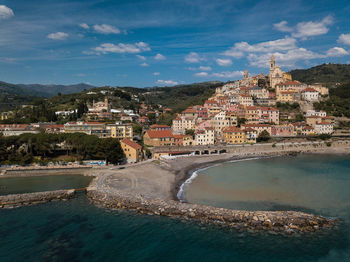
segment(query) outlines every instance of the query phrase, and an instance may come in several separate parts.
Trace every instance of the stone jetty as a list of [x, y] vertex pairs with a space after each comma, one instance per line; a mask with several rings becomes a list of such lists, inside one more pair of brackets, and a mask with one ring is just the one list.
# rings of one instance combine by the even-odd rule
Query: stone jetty
[[107, 194], [99, 191], [94, 188], [89, 188], [87, 192], [88, 197], [96, 204], [105, 208], [120, 209], [126, 209], [135, 211], [142, 214], [166, 216], [181, 219], [198, 221], [203, 223], [214, 224], [235, 228], [239, 230], [258, 231], [264, 230], [274, 234], [287, 234], [313, 232], [323, 229], [330, 229], [339, 221], [330, 219], [301, 212], [287, 211], [257, 211], [253, 212], [237, 210], [233, 210], [208, 206], [194, 204], [184, 203], [177, 201], [156, 199], [152, 200], [146, 199], [139, 195], [130, 195], [121, 193]]
[[30, 193], [20, 194], [12, 194], [8, 195], [0, 196], [0, 208], [14, 208], [24, 206], [39, 204], [48, 202], [52, 201], [67, 200], [74, 197], [75, 193], [74, 189], [70, 190], [61, 190], [41, 192]]

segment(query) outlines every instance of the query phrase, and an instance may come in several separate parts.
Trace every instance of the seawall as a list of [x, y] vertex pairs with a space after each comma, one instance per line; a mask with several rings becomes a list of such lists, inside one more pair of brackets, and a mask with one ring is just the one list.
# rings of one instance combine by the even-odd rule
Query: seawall
[[24, 206], [39, 204], [48, 202], [53, 201], [63, 200], [67, 200], [74, 197], [75, 193], [75, 192], [74, 188], [70, 190], [61, 190], [41, 192], [30, 193], [20, 194], [13, 194], [2, 196], [0, 196], [0, 208], [14, 208]]
[[264, 230], [272, 234], [287, 234], [313, 232], [331, 228], [339, 221], [300, 212], [288, 211], [252, 211], [234, 210], [194, 204], [182, 203], [178, 201], [170, 200], [152, 199], [152, 200], [144, 198], [140, 195], [127, 194], [119, 193], [109, 194], [99, 191], [95, 188], [88, 188], [87, 195], [92, 202], [99, 206], [114, 209], [126, 209], [135, 211], [142, 214], [167, 216], [184, 220], [192, 220], [204, 223], [214, 224], [234, 228], [238, 230], [259, 231]]

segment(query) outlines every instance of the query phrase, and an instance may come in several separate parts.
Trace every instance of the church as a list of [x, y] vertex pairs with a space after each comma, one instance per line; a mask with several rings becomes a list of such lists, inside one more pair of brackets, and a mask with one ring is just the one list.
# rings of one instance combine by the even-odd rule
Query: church
[[277, 66], [276, 65], [275, 58], [273, 54], [270, 59], [270, 74], [269, 72], [270, 87], [273, 89], [275, 89], [276, 85], [283, 82], [287, 81], [291, 81], [292, 79], [291, 75], [282, 71], [281, 67]]

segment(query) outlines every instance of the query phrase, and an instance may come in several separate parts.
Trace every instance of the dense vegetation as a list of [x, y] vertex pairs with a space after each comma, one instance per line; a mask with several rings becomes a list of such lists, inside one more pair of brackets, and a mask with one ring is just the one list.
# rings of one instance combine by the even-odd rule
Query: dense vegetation
[[334, 87], [339, 84], [342, 84], [350, 80], [350, 64], [323, 64], [307, 69], [298, 69], [290, 71], [293, 79], [309, 84], [318, 83], [322, 83], [328, 87]]
[[315, 103], [314, 104], [314, 108], [317, 110], [323, 110], [327, 112], [327, 114], [332, 115], [338, 117], [344, 116], [350, 118], [350, 82], [341, 85], [336, 88], [330, 89], [330, 98], [327, 100]]
[[50, 161], [77, 161], [94, 159], [95, 160], [105, 160], [109, 163], [116, 164], [124, 160], [124, 154], [118, 140], [113, 138], [101, 139], [96, 136], [79, 133], [67, 134], [49, 134], [41, 133], [39, 134], [23, 134], [19, 136], [15, 136], [5, 137], [0, 135], [0, 164], [22, 164], [22, 165], [34, 163], [46, 163]]
[[145, 100], [148, 104], [153, 104], [155, 105], [160, 104], [164, 106], [172, 108], [174, 111], [178, 112], [183, 110], [189, 106], [199, 104], [203, 104], [205, 100], [215, 93], [215, 88], [224, 84], [221, 82], [204, 82], [202, 83], [198, 83], [187, 85], [181, 85], [173, 87], [156, 87], [147, 90], [150, 91], [144, 94]]

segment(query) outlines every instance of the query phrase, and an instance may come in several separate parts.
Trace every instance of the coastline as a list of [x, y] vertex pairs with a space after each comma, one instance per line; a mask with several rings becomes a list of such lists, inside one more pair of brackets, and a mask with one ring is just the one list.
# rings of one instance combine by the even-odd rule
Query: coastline
[[106, 208], [133, 210], [142, 214], [161, 215], [183, 219], [199, 221], [203, 223], [213, 223], [236, 228], [240, 230], [265, 230], [276, 233], [286, 234], [317, 231], [335, 226], [340, 221], [301, 212], [285, 211], [256, 211], [234, 210], [194, 204], [179, 201], [177, 197], [179, 190], [185, 181], [189, 179], [196, 170], [209, 167], [213, 165], [231, 161], [268, 157], [276, 157], [289, 155], [306, 154], [349, 154], [348, 145], [341, 147], [329, 147], [324, 145], [318, 148], [301, 150], [292, 147], [281, 152], [277, 148], [268, 152], [262, 151], [250, 153], [232, 154], [231, 153], [215, 155], [183, 157], [170, 160], [157, 160], [122, 170], [101, 170], [102, 174], [97, 175], [88, 188], [87, 195], [93, 203]]

